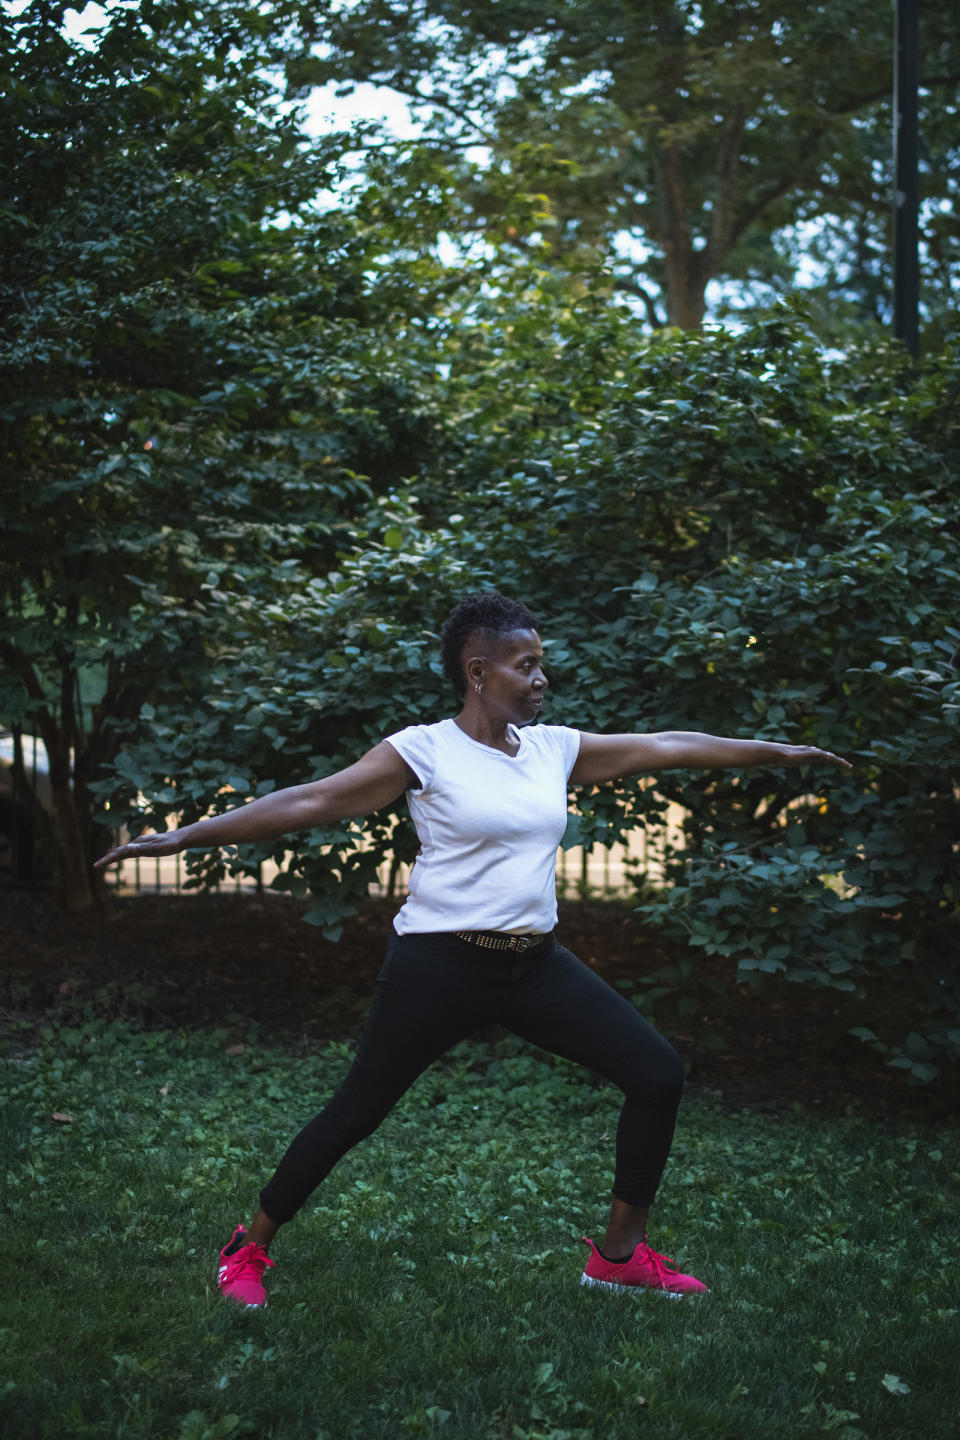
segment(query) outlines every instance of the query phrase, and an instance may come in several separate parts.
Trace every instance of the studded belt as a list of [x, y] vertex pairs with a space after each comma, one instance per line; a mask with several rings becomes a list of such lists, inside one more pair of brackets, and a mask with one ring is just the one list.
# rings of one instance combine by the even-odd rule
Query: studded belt
[[521, 952], [534, 948], [544, 943], [549, 937], [549, 933], [513, 934], [502, 932], [479, 932], [455, 931], [456, 938], [481, 947], [494, 950], [507, 950]]

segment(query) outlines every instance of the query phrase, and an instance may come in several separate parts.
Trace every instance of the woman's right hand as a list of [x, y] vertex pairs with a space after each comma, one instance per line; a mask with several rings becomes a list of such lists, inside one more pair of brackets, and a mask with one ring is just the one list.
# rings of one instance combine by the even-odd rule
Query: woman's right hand
[[175, 830], [157, 834], [141, 835], [135, 840], [114, 848], [95, 862], [95, 869], [103, 869], [110, 865], [121, 862], [129, 858], [139, 858], [146, 859], [179, 853], [186, 848], [183, 830]]

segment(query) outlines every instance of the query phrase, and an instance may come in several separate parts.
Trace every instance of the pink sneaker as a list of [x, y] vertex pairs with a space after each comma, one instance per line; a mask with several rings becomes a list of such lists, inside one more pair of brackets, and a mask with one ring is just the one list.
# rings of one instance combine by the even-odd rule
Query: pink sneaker
[[680, 1273], [666, 1257], [655, 1252], [645, 1243], [639, 1244], [630, 1258], [619, 1264], [611, 1262], [602, 1256], [592, 1240], [582, 1237], [590, 1247], [591, 1253], [581, 1279], [581, 1284], [611, 1289], [618, 1292], [640, 1289], [647, 1289], [671, 1298], [681, 1298], [686, 1294], [707, 1292], [707, 1287], [694, 1277]]
[[275, 1262], [269, 1258], [264, 1248], [246, 1239], [246, 1231], [242, 1225], [238, 1225], [228, 1243], [221, 1252], [218, 1273], [218, 1287], [223, 1297], [246, 1308], [261, 1308], [267, 1305], [267, 1296], [262, 1280], [264, 1269], [273, 1267]]

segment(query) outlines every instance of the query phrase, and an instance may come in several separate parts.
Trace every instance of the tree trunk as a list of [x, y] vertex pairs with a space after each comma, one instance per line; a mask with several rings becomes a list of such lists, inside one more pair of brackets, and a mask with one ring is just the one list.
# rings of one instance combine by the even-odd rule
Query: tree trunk
[[51, 788], [54, 830], [56, 836], [62, 901], [73, 914], [91, 909], [98, 903], [91, 880], [90, 869], [83, 837], [83, 827], [76, 807], [74, 793], [68, 777], [66, 782], [55, 783], [51, 773]]
[[52, 825], [62, 904], [74, 914], [93, 908], [97, 902], [93, 887], [83, 823], [78, 811], [71, 772], [69, 739], [48, 715], [41, 727], [47, 749], [51, 792]]
[[77, 782], [77, 775], [82, 772], [82, 719], [79, 706], [78, 675], [72, 654], [66, 653], [61, 658], [60, 726], [56, 730], [53, 750], [48, 746], [54, 824], [60, 855], [60, 878], [62, 902], [72, 914], [89, 910], [98, 903], [98, 895], [94, 887], [90, 848], [90, 823], [83, 806], [84, 790]]
[[667, 324], [686, 330], [699, 330], [702, 325], [706, 308], [705, 295], [705, 280], [699, 275], [700, 267], [696, 262], [699, 253], [691, 250], [685, 253], [666, 253], [667, 302]]
[[667, 324], [687, 330], [696, 330], [701, 327], [705, 311], [705, 288], [708, 277], [705, 251], [694, 249], [686, 214], [686, 200], [682, 150], [676, 143], [659, 146], [656, 155], [657, 207], [660, 233], [658, 237], [663, 248], [666, 274]]
[[0, 653], [22, 680], [25, 692], [32, 704], [30, 709], [31, 725], [38, 729], [47, 752], [51, 793], [51, 815], [44, 811], [27, 779], [19, 740], [15, 740], [14, 781], [16, 790], [28, 807], [45, 838], [58, 873], [62, 901], [73, 913], [88, 910], [97, 903], [87, 845], [72, 783], [70, 755], [76, 732], [73, 697], [76, 689], [76, 674], [68, 664], [63, 665], [61, 704], [64, 722], [59, 725], [51, 706], [47, 704], [42, 685], [28, 657], [16, 646], [0, 634]]

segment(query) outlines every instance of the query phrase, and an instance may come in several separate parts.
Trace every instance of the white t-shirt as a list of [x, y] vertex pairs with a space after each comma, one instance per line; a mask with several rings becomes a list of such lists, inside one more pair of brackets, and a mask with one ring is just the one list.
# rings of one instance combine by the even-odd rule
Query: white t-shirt
[[393, 922], [397, 933], [469, 930], [549, 933], [557, 923], [555, 879], [556, 852], [567, 824], [567, 783], [579, 752], [580, 732], [569, 727], [538, 725], [512, 731], [520, 746], [514, 757], [469, 738], [451, 718], [432, 724], [411, 726], [386, 738], [417, 775], [421, 786], [407, 790], [408, 807], [422, 846], [410, 877], [407, 900]]

